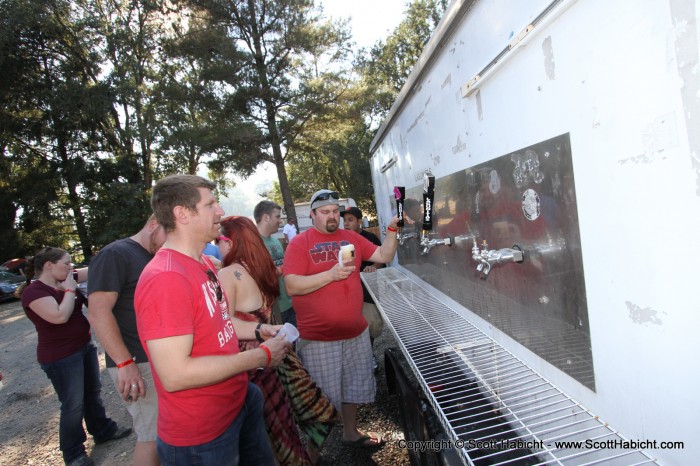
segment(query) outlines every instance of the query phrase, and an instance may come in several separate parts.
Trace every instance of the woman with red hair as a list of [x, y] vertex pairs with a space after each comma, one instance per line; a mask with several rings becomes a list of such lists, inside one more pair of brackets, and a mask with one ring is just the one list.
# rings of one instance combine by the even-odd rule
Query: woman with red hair
[[[298, 465], [315, 464], [319, 451], [337, 417], [337, 411], [311, 378], [294, 352], [290, 350], [282, 365], [276, 368], [267, 368], [249, 371], [249, 380], [260, 387], [265, 398], [264, 415], [270, 442], [280, 465]], [[229, 302], [234, 311], [233, 316], [241, 320], [259, 322], [258, 329], [271, 324], [273, 303], [279, 294], [279, 283], [274, 263], [254, 223], [246, 217], [231, 216], [221, 220], [221, 235], [217, 240], [223, 259], [219, 279]], [[261, 343], [266, 332], [256, 332], [259, 341], [238, 341], [242, 351], [255, 348]], [[294, 422], [295, 418], [309, 440], [308, 451], [304, 446]]]

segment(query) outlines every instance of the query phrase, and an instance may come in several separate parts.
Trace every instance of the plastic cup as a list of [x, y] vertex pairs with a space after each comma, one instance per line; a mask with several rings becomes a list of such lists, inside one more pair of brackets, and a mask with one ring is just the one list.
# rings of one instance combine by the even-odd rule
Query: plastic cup
[[[340, 247], [339, 251], [338, 256], [339, 263], [341, 267], [354, 265], [355, 249], [354, 244], [348, 244]], [[344, 260], [345, 255], [349, 256]]]
[[279, 331], [278, 333], [284, 337], [289, 343], [294, 343], [298, 339], [299, 335], [298, 329], [293, 325], [289, 323], [285, 323]]

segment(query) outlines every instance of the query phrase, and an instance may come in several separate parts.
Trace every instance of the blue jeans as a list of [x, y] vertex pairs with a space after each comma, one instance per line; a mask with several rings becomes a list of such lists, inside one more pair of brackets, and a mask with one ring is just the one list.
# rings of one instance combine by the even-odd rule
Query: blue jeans
[[84, 445], [86, 437], [82, 422], [84, 418], [88, 432], [98, 441], [108, 439], [117, 431], [117, 425], [114, 421], [107, 417], [101, 397], [101, 386], [96, 347], [90, 342], [76, 353], [54, 362], [40, 364], [42, 368], [52, 383], [61, 404], [60, 413], [59, 435], [60, 447], [65, 462], [67, 463], [86, 453]]
[[269, 443], [263, 416], [263, 398], [262, 393], [258, 387], [249, 382], [245, 402], [240, 412], [226, 431], [214, 440], [201, 445], [178, 447], [167, 444], [158, 438], [156, 442], [159, 459], [163, 466], [177, 465], [186, 466], [214, 466], [223, 465], [232, 466], [243, 465], [258, 466], [275, 465], [275, 459]]

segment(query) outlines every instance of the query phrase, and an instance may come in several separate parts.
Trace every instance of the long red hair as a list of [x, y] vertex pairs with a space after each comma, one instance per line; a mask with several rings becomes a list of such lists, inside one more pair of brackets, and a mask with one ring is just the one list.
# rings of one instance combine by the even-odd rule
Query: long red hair
[[232, 243], [231, 249], [223, 259], [223, 267], [235, 263], [241, 264], [248, 272], [256, 282], [266, 303], [271, 304], [280, 293], [279, 288], [279, 282], [274, 263], [255, 225], [249, 218], [240, 216], [230, 216], [221, 220], [221, 233], [230, 239]]

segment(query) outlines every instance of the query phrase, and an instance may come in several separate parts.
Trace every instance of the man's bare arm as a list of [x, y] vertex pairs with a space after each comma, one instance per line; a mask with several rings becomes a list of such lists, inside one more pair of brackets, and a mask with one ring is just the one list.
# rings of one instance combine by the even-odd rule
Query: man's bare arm
[[[111, 359], [118, 364], [131, 359], [133, 355], [129, 351], [125, 344], [113, 312], [118, 296], [118, 292], [96, 291], [89, 294], [89, 301], [88, 320], [97, 338]], [[118, 369], [117, 390], [125, 401], [131, 395], [133, 400], [139, 396], [146, 396], [146, 387], [137, 364], [130, 364]], [[138, 386], [137, 392], [131, 389], [132, 383]]]
[[290, 296], [304, 295], [315, 291], [332, 282], [347, 279], [357, 267], [353, 266], [340, 266], [340, 264], [335, 264], [333, 268], [317, 274], [307, 276], [292, 274], [285, 276], [284, 281], [287, 292]]
[[393, 260], [398, 245], [396, 228], [397, 230], [398, 217], [394, 216], [391, 220], [388, 227], [384, 243], [380, 247], [376, 249], [373, 255], [369, 259], [369, 261], [387, 264]]
[[88, 318], [91, 326], [101, 344], [111, 359], [118, 363], [125, 361], [132, 357], [124, 342], [113, 311], [114, 306], [118, 298], [118, 292], [95, 291], [89, 295], [89, 303]]
[[[260, 348], [246, 351], [231, 355], [218, 355], [195, 357], [191, 356], [193, 340], [193, 334], [147, 340], [151, 361], [165, 390], [171, 392], [194, 388], [207, 386], [221, 382], [237, 374], [254, 368], [267, 366], [267, 352]], [[286, 355], [286, 350], [290, 345], [281, 335], [266, 341], [266, 345], [270, 351], [272, 356], [270, 366], [279, 365]]]

